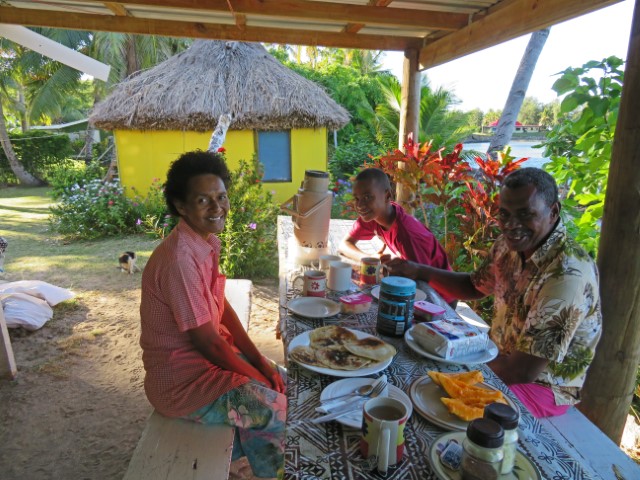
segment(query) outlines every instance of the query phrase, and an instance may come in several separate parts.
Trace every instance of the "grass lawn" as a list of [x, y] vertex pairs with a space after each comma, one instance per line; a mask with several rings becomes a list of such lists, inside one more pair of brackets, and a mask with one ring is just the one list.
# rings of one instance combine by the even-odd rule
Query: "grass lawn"
[[144, 265], [159, 240], [141, 235], [127, 235], [91, 241], [65, 241], [49, 229], [48, 224], [49, 207], [52, 202], [48, 194], [49, 188], [16, 188], [0, 189], [0, 233], [9, 243], [5, 257], [5, 274], [7, 280], [40, 279], [65, 288], [87, 290], [118, 290], [122, 288], [122, 276], [114, 275], [118, 268], [117, 255], [126, 250], [135, 251], [138, 256], [138, 265]]

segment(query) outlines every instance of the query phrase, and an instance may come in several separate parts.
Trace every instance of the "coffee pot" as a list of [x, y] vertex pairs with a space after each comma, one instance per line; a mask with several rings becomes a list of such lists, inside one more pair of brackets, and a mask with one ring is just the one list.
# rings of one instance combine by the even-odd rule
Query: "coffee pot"
[[333, 194], [328, 190], [329, 182], [329, 174], [323, 171], [315, 170], [306, 170], [304, 179], [297, 193], [282, 204], [280, 208], [291, 215], [294, 228], [294, 236], [296, 240], [295, 264], [308, 265], [317, 260], [321, 256], [329, 253], [328, 245], [329, 227]]

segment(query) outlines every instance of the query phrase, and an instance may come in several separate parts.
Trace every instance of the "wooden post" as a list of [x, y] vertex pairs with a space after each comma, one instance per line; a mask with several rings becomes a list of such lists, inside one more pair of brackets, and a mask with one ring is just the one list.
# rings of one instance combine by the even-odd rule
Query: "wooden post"
[[0, 377], [14, 379], [17, 373], [17, 370], [12, 348], [6, 324], [2, 306], [0, 305]]
[[603, 334], [599, 344], [583, 390], [583, 400], [579, 407], [582, 412], [615, 442], [619, 444], [632, 400], [636, 374], [640, 358], [640, 253], [638, 249], [640, 242], [640, 171], [640, 118], [637, 114], [640, 110], [640, 0], [636, 0], [618, 120], [615, 135], [604, 209], [602, 233], [600, 240], [598, 261], [603, 319]]
[[[409, 133], [413, 133], [414, 140], [418, 142], [420, 99], [420, 80], [418, 59], [419, 51], [416, 49], [407, 49], [404, 53], [403, 71], [401, 101], [398, 148], [404, 151], [404, 145]], [[413, 213], [413, 208], [408, 205], [414, 198], [414, 194], [398, 183], [396, 194], [397, 200], [409, 213]], [[401, 163], [398, 168], [404, 168]]]

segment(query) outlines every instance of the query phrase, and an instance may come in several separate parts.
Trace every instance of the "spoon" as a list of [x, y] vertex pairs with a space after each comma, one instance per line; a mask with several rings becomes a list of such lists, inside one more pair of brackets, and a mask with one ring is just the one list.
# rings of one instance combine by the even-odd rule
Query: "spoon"
[[332, 401], [338, 400], [344, 398], [355, 395], [364, 396], [369, 396], [372, 392], [374, 388], [379, 382], [376, 380], [370, 384], [366, 384], [359, 387], [355, 389], [351, 392], [337, 396], [325, 399], [322, 400], [322, 403], [326, 403]]

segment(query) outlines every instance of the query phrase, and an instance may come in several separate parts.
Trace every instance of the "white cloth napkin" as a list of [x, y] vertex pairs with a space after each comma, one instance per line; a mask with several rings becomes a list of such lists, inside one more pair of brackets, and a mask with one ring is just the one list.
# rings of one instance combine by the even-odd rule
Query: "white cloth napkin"
[[[362, 414], [362, 406], [371, 398], [367, 397], [362, 397], [358, 395], [355, 395], [351, 397], [323, 403], [315, 409], [318, 413], [329, 414], [339, 411], [343, 411], [345, 408], [350, 412], [339, 418], [350, 419], [355, 422], [359, 422]], [[387, 382], [387, 385], [383, 391], [377, 397], [389, 397], [389, 385]], [[377, 379], [372, 379], [370, 383], [377, 381]], [[384, 379], [386, 382], [386, 376], [383, 375]]]

